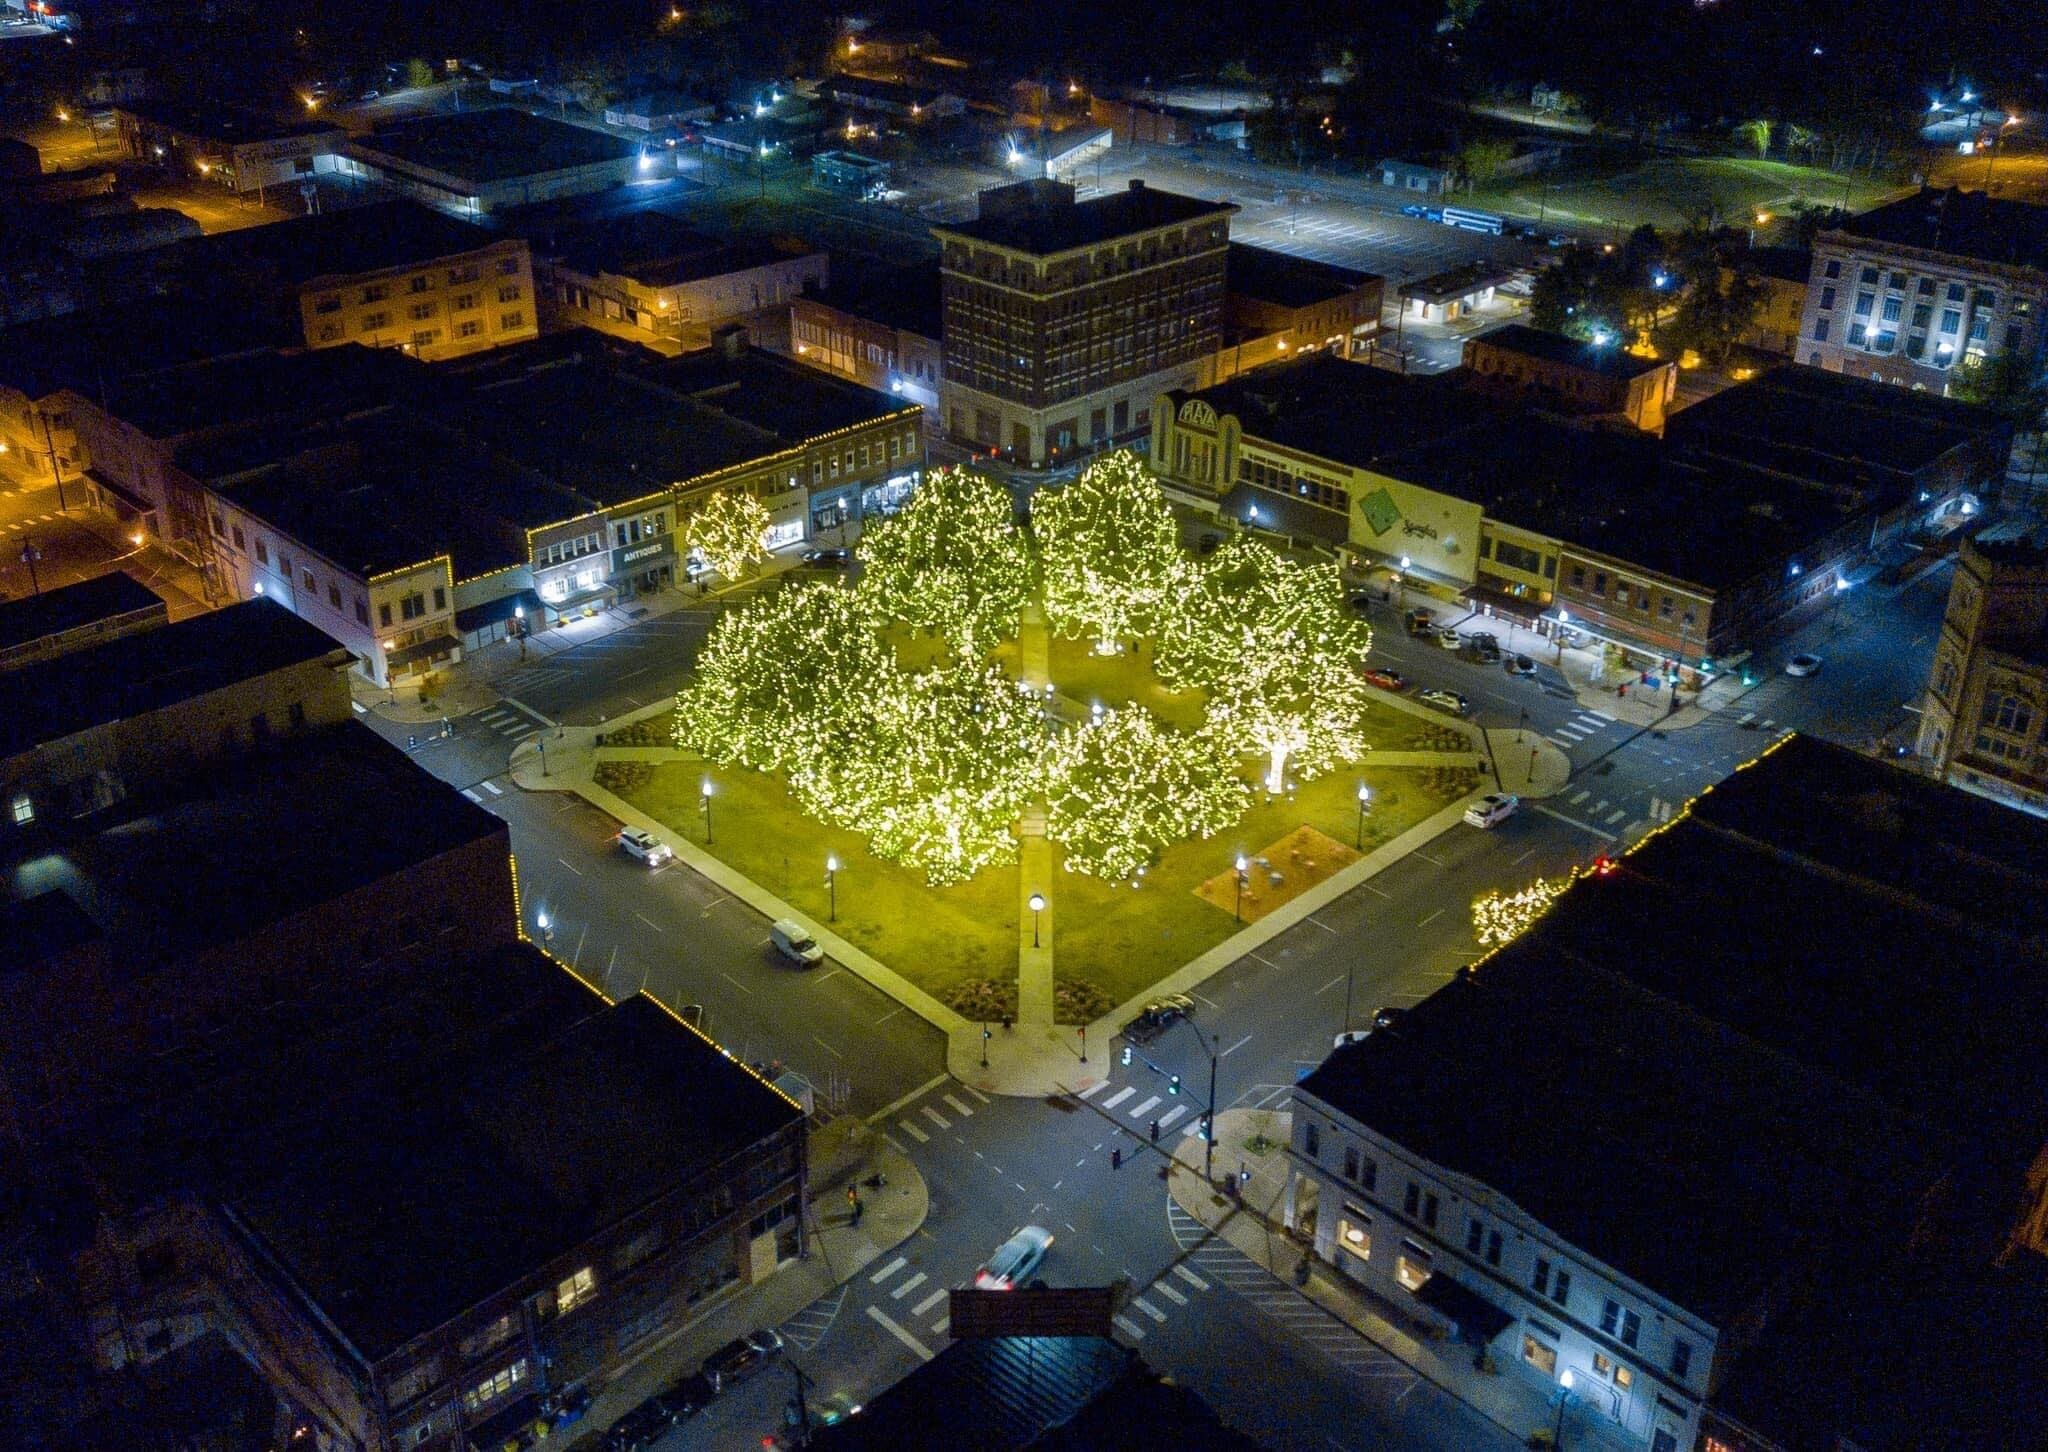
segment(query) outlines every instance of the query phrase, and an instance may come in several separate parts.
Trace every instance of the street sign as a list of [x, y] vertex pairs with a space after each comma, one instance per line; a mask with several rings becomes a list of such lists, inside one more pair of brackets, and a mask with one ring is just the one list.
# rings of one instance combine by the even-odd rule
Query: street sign
[[1084, 1287], [999, 1290], [955, 1289], [949, 1292], [950, 1332], [956, 1338], [1028, 1336], [1109, 1336], [1118, 1293], [1115, 1287]]

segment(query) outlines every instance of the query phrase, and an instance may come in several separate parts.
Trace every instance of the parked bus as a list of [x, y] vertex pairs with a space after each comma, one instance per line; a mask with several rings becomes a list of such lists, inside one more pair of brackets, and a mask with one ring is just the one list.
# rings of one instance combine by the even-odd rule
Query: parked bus
[[1504, 219], [1500, 216], [1469, 209], [1448, 206], [1443, 209], [1441, 221], [1448, 226], [1500, 236], [1504, 228]]

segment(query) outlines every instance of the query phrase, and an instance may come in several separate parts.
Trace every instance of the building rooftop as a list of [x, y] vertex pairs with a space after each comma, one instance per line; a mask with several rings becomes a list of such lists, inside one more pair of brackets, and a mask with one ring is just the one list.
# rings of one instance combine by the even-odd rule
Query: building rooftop
[[1439, 303], [1456, 300], [1489, 287], [1497, 287], [1511, 280], [1515, 274], [1514, 269], [1482, 259], [1402, 284], [1399, 289], [1401, 297], [1421, 299], [1426, 302]]
[[352, 344], [300, 353], [270, 351], [233, 354], [111, 382], [105, 389], [78, 390], [149, 438], [166, 439], [261, 421], [343, 415], [433, 391], [428, 366], [393, 349], [372, 349]]
[[1488, 1184], [1584, 1250], [1689, 1308], [1711, 1316], [1736, 1312], [1789, 1262], [1822, 1251], [1902, 1257], [1929, 1188], [1960, 1165], [1985, 1168], [1998, 1191], [1955, 1196], [1988, 1239], [2010, 1218], [2022, 1175], [2048, 1133], [2048, 1071], [2037, 1051], [2048, 1032], [2048, 986], [2031, 969], [2048, 944], [2048, 827], [1842, 748], [1795, 736], [1709, 791], [1602, 874], [1583, 879], [1530, 929], [1386, 1030], [1335, 1053], [1305, 1081], [1303, 1088], [1435, 1163]]
[[344, 135], [340, 127], [328, 122], [299, 120], [282, 121], [251, 111], [228, 105], [163, 100], [123, 102], [116, 109], [151, 125], [222, 144], [238, 145], [330, 134], [338, 140]]
[[833, 256], [830, 283], [817, 297], [817, 301], [858, 318], [936, 341], [940, 339], [942, 326], [942, 285], [937, 260], [901, 268], [847, 254]]
[[880, 104], [922, 108], [937, 103], [948, 93], [938, 87], [917, 85], [842, 73], [833, 76], [821, 85], [820, 91], [829, 98], [852, 97]]
[[1985, 262], [2048, 269], [2048, 207], [1953, 188], [1923, 188], [1916, 195], [1887, 204], [1847, 220], [1837, 230], [1851, 238], [1893, 244]]
[[409, 200], [396, 200], [286, 220], [265, 226], [211, 235], [192, 244], [193, 259], [205, 267], [243, 270], [259, 269], [294, 287], [318, 279], [408, 267], [504, 243], [512, 239]]
[[1369, 273], [1234, 241], [1229, 244], [1227, 257], [1226, 292], [1293, 309], [1340, 298], [1380, 279]]
[[933, 227], [938, 236], [955, 235], [1041, 256], [1079, 249], [1212, 215], [1222, 217], [1240, 210], [1234, 203], [1200, 199], [1149, 187], [1134, 179], [1127, 189], [1076, 201], [1072, 185], [1034, 179], [982, 191], [978, 219]]
[[28, 665], [12, 675], [11, 706], [0, 718], [0, 758], [9, 757], [96, 727], [140, 716], [276, 670], [346, 654], [324, 633], [273, 603], [257, 600], [242, 603]]
[[151, 609], [162, 610], [165, 606], [163, 599], [132, 576], [119, 570], [97, 577], [0, 604], [0, 654], [48, 637], [65, 634], [96, 622]]
[[1759, 275], [1765, 278], [1804, 286], [1810, 280], [1812, 256], [1810, 249], [1789, 247], [1755, 247], [1737, 257], [1737, 263], [1746, 261]]
[[1668, 361], [1642, 357], [1618, 347], [1604, 346], [1511, 322], [1476, 337], [1469, 341], [1546, 362], [1614, 378], [1628, 379], [1673, 366]]
[[0, 387], [15, 388], [30, 398], [44, 398], [65, 386], [97, 399], [105, 387], [124, 380], [206, 359], [267, 350], [272, 340], [268, 323], [247, 310], [230, 313], [192, 296], [175, 295], [141, 299], [132, 304], [20, 323], [0, 329]]
[[638, 145], [603, 133], [510, 108], [496, 108], [404, 122], [350, 141], [349, 150], [374, 162], [382, 157], [469, 182], [479, 184], [627, 159], [637, 154]]
[[662, 386], [686, 395], [700, 406], [715, 409], [720, 415], [772, 435], [786, 447], [896, 415], [914, 418], [918, 407], [895, 396], [813, 370], [787, 356], [744, 345], [726, 349], [716, 343], [675, 358], [643, 361], [645, 376]]
[[656, 211], [635, 211], [619, 217], [549, 229], [535, 239], [535, 247], [584, 275], [606, 273], [626, 277], [646, 287], [665, 288], [763, 266], [807, 254], [764, 239], [721, 239], [699, 232], [677, 218]]

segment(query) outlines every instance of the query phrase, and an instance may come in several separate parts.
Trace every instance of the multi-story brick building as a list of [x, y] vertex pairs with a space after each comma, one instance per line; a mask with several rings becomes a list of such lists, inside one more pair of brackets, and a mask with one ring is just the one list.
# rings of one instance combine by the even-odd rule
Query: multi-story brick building
[[244, 109], [212, 103], [189, 104], [132, 100], [121, 102], [115, 113], [120, 137], [131, 154], [141, 163], [246, 194], [332, 171], [346, 134], [340, 126], [316, 119], [284, 123]]
[[1992, 540], [1966, 539], [1961, 545], [1924, 702], [1917, 750], [1937, 774], [1954, 785], [2039, 815], [2048, 815], [2048, 546], [2037, 539]]
[[1222, 335], [1229, 223], [1234, 204], [1202, 201], [1132, 183], [1127, 190], [1078, 202], [1068, 184], [1036, 179], [982, 192], [978, 219], [933, 228], [941, 246], [945, 364], [940, 403], [948, 436], [1024, 463], [1041, 464], [1085, 447], [1149, 432], [1154, 398], [1164, 390], [1202, 386]]
[[937, 432], [941, 426], [940, 391], [943, 374], [940, 276], [936, 264], [909, 268], [881, 267], [842, 257], [835, 264], [830, 285], [792, 301], [790, 308], [791, 351], [800, 363], [918, 403], [924, 408], [926, 430]]
[[1365, 354], [1380, 331], [1384, 280], [1376, 275], [1233, 241], [1228, 248], [1224, 332], [1213, 377], [1219, 382], [1254, 366], [1322, 351], [1347, 359]]
[[2048, 335], [2048, 208], [1959, 189], [1922, 189], [1918, 194], [1878, 208], [1816, 235], [1796, 356], [1809, 365], [1946, 393], [1955, 369], [2012, 352], [2039, 364]]
[[1500, 396], [1536, 401], [1549, 410], [1575, 415], [1615, 417], [1649, 433], [1661, 433], [1676, 387], [1677, 363], [1642, 357], [1613, 346], [1582, 341], [1513, 323], [1466, 340], [1463, 361], [1465, 375], [1474, 388]]

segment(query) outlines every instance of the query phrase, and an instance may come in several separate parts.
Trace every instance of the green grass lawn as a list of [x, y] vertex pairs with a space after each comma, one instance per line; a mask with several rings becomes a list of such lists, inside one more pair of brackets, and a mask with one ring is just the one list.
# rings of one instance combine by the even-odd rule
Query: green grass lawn
[[1744, 226], [1760, 210], [1783, 217], [1799, 202], [1825, 207], [1867, 208], [1896, 188], [1882, 178], [1848, 177], [1820, 168], [1742, 157], [1661, 157], [1635, 163], [1604, 166], [1597, 160], [1559, 169], [1545, 177], [1516, 178], [1457, 196], [1457, 204], [1533, 218], [1540, 214], [1561, 224], [1612, 227], [1623, 233], [1647, 222], [1661, 230], [1683, 229], [1692, 219], [1713, 212], [1719, 225]]

